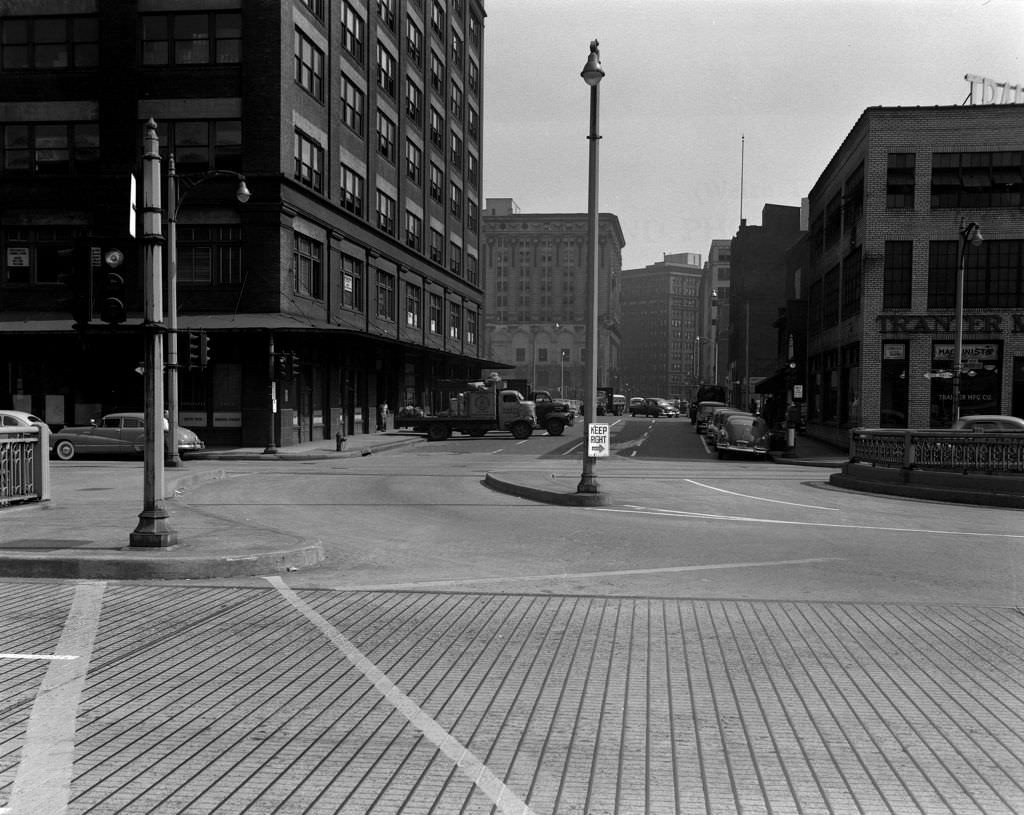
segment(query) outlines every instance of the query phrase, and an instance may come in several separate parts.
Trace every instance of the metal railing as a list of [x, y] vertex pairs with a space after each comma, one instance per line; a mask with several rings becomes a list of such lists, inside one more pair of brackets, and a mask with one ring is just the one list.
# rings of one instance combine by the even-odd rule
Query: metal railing
[[0, 428], [0, 508], [13, 503], [48, 500], [50, 496], [49, 448], [49, 430], [45, 426]]
[[1024, 432], [978, 433], [969, 431], [878, 429], [856, 428], [850, 431], [850, 463], [866, 463], [878, 466], [968, 472], [1024, 474]]

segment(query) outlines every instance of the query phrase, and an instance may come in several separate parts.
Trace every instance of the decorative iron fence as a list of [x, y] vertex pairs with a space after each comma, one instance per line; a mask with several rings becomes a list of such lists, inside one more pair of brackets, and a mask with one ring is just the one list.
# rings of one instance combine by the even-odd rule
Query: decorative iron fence
[[0, 507], [15, 503], [49, 499], [49, 428], [37, 427], [0, 428]]
[[978, 433], [969, 431], [876, 429], [856, 428], [850, 431], [850, 462], [872, 464], [878, 466], [966, 472], [1005, 473], [1024, 474], [1024, 432]]

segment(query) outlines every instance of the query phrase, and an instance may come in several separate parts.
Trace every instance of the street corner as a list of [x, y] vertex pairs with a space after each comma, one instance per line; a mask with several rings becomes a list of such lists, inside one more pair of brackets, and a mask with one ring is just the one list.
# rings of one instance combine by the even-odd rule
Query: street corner
[[610, 502], [607, 493], [581, 493], [576, 491], [579, 475], [570, 476], [553, 473], [520, 473], [490, 473], [486, 474], [483, 484], [492, 490], [538, 502], [564, 506], [585, 507], [605, 506]]

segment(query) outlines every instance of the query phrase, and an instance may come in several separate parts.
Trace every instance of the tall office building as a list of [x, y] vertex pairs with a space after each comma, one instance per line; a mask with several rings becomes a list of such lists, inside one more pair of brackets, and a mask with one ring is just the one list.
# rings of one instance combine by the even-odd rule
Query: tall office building
[[[142, 144], [147, 121], [155, 122], [159, 136], [165, 219], [176, 215], [178, 338], [181, 419], [211, 444], [279, 444], [373, 430], [376, 404], [429, 403], [433, 385], [443, 379], [480, 376], [483, 298], [479, 252], [485, 10], [481, 0], [262, 0], [101, 2], [97, 0], [11, 0], [0, 20], [0, 367], [0, 407], [27, 407], [55, 424], [81, 422], [104, 411], [142, 407], [141, 251], [129, 232], [129, 178], [142, 182]], [[59, 304], [61, 251], [77, 247], [89, 268], [110, 247], [123, 251], [128, 321], [98, 330], [76, 332]], [[210, 356], [205, 367], [188, 356], [192, 341], [203, 331]], [[233, 196], [241, 174], [252, 194], [245, 204]], [[166, 200], [172, 156], [179, 200]]]

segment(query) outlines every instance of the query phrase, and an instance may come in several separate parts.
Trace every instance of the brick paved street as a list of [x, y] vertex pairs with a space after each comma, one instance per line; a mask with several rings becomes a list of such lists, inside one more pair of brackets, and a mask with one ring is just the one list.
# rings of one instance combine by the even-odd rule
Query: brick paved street
[[[43, 732], [33, 702], [53, 671], [67, 670], [76, 660], [10, 658], [12, 654], [61, 655], [95, 619], [95, 642], [76, 656], [89, 667], [78, 698], [57, 703], [77, 724], [64, 811], [71, 813], [547, 813], [591, 815], [649, 813], [1008, 813], [1024, 811], [1024, 700], [1021, 615], [1016, 610], [962, 606], [729, 601], [409, 592], [293, 591], [272, 578], [264, 589], [6, 581], [2, 591], [0, 812], [37, 813], [44, 809], [17, 810], [19, 785], [60, 778], [58, 734]], [[77, 595], [80, 615], [67, 617]], [[51, 689], [58, 701], [66, 682]]]

